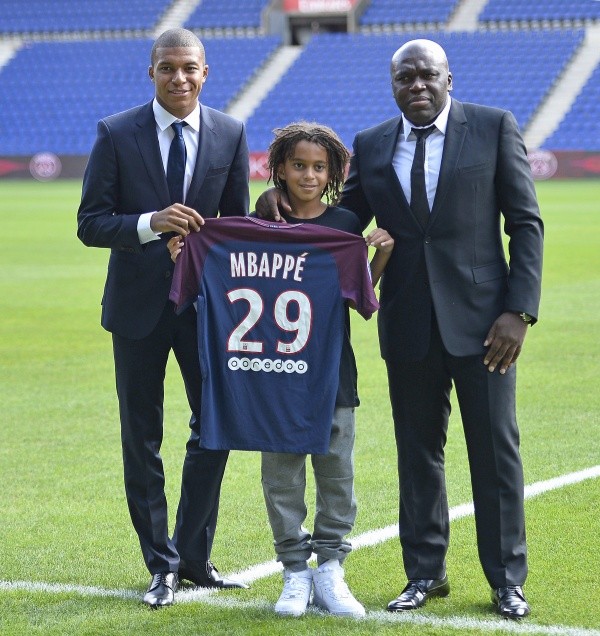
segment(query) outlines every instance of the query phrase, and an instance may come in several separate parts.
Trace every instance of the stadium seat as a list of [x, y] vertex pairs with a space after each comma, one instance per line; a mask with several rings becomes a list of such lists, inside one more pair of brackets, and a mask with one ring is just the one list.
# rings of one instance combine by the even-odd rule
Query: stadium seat
[[600, 149], [600, 63], [583, 88], [569, 111], [565, 116], [556, 131], [542, 144], [543, 148], [553, 150], [569, 150], [574, 151], [587, 149], [594, 150]]
[[[59, 154], [88, 154], [95, 138], [96, 122], [101, 118], [152, 99], [153, 90], [146, 73], [152, 39], [36, 43], [23, 48], [0, 72], [3, 89], [0, 99], [0, 155], [26, 155], [49, 150]], [[248, 39], [207, 39], [204, 43], [210, 72], [202, 93], [202, 102], [223, 111], [241, 88], [280, 44], [279, 36]], [[23, 77], [37, 89], [23, 98]], [[19, 132], [26, 128], [28, 135]]]
[[552, 21], [581, 20], [600, 20], [600, 2], [593, 0], [544, 0], [544, 2], [531, 2], [531, 0], [489, 0], [486, 4], [478, 19], [482, 22], [507, 21], [541, 21], [548, 20]]
[[512, 110], [521, 127], [525, 127], [571, 56], [582, 41], [584, 31], [522, 31], [458, 33], [413, 33], [400, 35], [330, 34], [314, 36], [301, 55], [248, 121], [249, 148], [256, 150], [266, 149], [272, 137], [272, 128], [300, 118], [319, 121], [333, 127], [349, 147], [356, 132], [396, 115], [398, 111], [391, 94], [388, 64], [394, 52], [403, 42], [416, 37], [426, 37], [439, 42], [447, 52], [454, 78], [454, 96], [460, 100], [477, 102]]
[[431, 0], [425, 3], [417, 2], [410, 0], [372, 0], [360, 20], [360, 24], [364, 26], [371, 25], [416, 24], [446, 23], [457, 4], [457, 0]]
[[[447, 32], [442, 29], [456, 8], [457, 0], [436, 0], [427, 4], [399, 0], [372, 0], [361, 19], [362, 25], [436, 25], [442, 30], [398, 32], [394, 34], [325, 34], [313, 36], [295, 62], [249, 118], [247, 129], [250, 150], [264, 151], [270, 143], [273, 129], [298, 119], [316, 120], [334, 127], [349, 147], [356, 132], [398, 114], [390, 89], [389, 62], [394, 51], [406, 40], [424, 36], [438, 41], [447, 51], [454, 77], [454, 97], [512, 110], [524, 130], [583, 41], [584, 29], [570, 29], [569, 20], [599, 20], [600, 2], [589, 0], [551, 0], [536, 4], [525, 0], [488, 0], [479, 19], [492, 28], [473, 32]], [[152, 41], [142, 35], [154, 28], [170, 4], [169, 0], [81, 0], [75, 13], [67, 0], [28, 0], [2, 0], [1, 35], [20, 33], [27, 43], [0, 70], [0, 156], [29, 155], [46, 149], [61, 154], [88, 154], [95, 137], [97, 119], [149, 100], [153, 93], [146, 75]], [[201, 101], [224, 111], [281, 43], [281, 37], [235, 32], [236, 37], [203, 37], [210, 71]], [[555, 133], [542, 146], [555, 149], [599, 149], [600, 71], [596, 71]], [[185, 23], [195, 29], [257, 29], [269, 0], [203, 0]], [[521, 22], [558, 20], [557, 28], [526, 27]], [[108, 39], [96, 39], [85, 31], [113, 31]], [[50, 41], [57, 32], [73, 32], [66, 41]], [[22, 95], [23, 78], [37, 89]], [[43, 33], [33, 44], [26, 34]], [[26, 126], [28, 135], [19, 133]]]
[[261, 11], [269, 4], [269, 0], [202, 0], [187, 20], [185, 26], [191, 29], [224, 28], [259, 28], [261, 24]]
[[1, 8], [0, 33], [73, 32], [86, 31], [145, 30], [153, 28], [162, 15], [171, 3], [167, 0], [129, 0], [125, 3], [120, 0], [80, 0], [75, 8], [70, 0], [29, 0], [25, 2], [18, 0], [2, 0]]

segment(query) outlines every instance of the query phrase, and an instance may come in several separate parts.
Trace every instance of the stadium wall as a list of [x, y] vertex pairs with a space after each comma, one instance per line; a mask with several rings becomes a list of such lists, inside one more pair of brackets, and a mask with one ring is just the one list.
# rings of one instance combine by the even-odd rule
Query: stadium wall
[[[49, 181], [57, 179], [82, 179], [88, 156], [59, 156], [46, 152], [40, 152], [33, 156], [0, 156], [0, 180], [26, 180]], [[529, 160], [535, 180], [560, 179], [600, 179], [600, 152], [535, 150], [529, 153]], [[266, 152], [251, 152], [250, 157], [250, 179], [265, 180], [269, 177], [266, 163], [267, 153]]]

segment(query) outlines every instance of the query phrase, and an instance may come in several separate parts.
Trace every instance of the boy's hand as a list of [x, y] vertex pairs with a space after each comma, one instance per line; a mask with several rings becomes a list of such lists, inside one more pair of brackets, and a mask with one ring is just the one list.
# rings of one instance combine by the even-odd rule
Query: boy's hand
[[376, 228], [368, 234], [365, 238], [367, 246], [376, 248], [384, 253], [389, 253], [393, 250], [394, 244], [394, 240], [386, 230], [381, 228]]
[[175, 262], [184, 245], [183, 240], [180, 235], [176, 235], [167, 242], [167, 246], [170, 252], [171, 260]]

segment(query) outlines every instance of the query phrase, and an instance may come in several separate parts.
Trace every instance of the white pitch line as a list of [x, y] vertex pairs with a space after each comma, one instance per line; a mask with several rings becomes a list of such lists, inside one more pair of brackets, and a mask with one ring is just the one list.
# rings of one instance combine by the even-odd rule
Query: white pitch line
[[[460, 630], [465, 629], [477, 629], [483, 631], [500, 631], [519, 634], [540, 634], [544, 636], [600, 636], [600, 630], [555, 625], [551, 626], [536, 625], [529, 622], [512, 622], [501, 619], [487, 620], [464, 617], [441, 618], [424, 612], [416, 613], [392, 613], [381, 611], [368, 611], [366, 617], [358, 621], [373, 621], [381, 623], [402, 623]], [[133, 590], [113, 590], [91, 586], [20, 581], [0, 581], [0, 591], [12, 591], [17, 590], [60, 594], [73, 593], [84, 596], [109, 597], [127, 600], [131, 599], [140, 600], [140, 593]], [[230, 597], [219, 597], [216, 590], [196, 588], [188, 590], [180, 590], [177, 594], [177, 603], [201, 601], [211, 605], [245, 609], [262, 609], [271, 608], [272, 604], [262, 601], [243, 601]], [[525, 487], [525, 499], [531, 498], [552, 490], [600, 477], [600, 465], [533, 484]], [[397, 524], [370, 531], [352, 538], [353, 550], [376, 545], [397, 536]], [[274, 561], [268, 561], [229, 575], [248, 584], [281, 571], [281, 564]], [[452, 507], [449, 512], [450, 521], [474, 514], [474, 508], [472, 502]], [[311, 613], [317, 612], [311, 609]]]
[[525, 487], [525, 498], [533, 497], [543, 493], [569, 485], [581, 482], [585, 480], [600, 477], [600, 465], [547, 480], [535, 483]]
[[87, 586], [68, 584], [54, 584], [38, 582], [22, 581], [0, 581], [0, 591], [7, 591], [47, 592], [56, 594], [73, 593], [83, 596], [102, 597], [107, 597], [140, 600], [140, 593], [133, 590], [113, 590], [92, 586]]
[[[360, 623], [371, 623], [403, 625], [401, 624], [456, 630], [475, 629], [484, 632], [496, 631], [510, 634], [529, 635], [539, 634], [543, 636], [600, 636], [600, 630], [589, 628], [574, 627], [561, 625], [540, 625], [529, 622], [509, 621], [499, 617], [487, 619], [479, 619], [467, 617], [440, 617], [432, 614], [425, 610], [418, 612], [393, 613], [381, 610], [367, 611], [366, 617], [351, 619]], [[260, 600], [252, 601], [243, 601], [229, 596], [213, 596], [204, 599], [206, 603], [216, 607], [243, 610], [251, 609], [272, 611], [273, 605]], [[308, 606], [307, 615], [332, 617], [331, 615], [313, 606]], [[349, 621], [347, 617], [336, 617], [340, 622]]]
[[[549, 491], [577, 483], [589, 479], [600, 477], [600, 465], [544, 481], [537, 482], [525, 487], [525, 500]], [[386, 527], [366, 532], [350, 539], [354, 550], [376, 545], [398, 536], [398, 528], [397, 523]], [[281, 571], [281, 563], [271, 561], [253, 566], [245, 570], [231, 574], [231, 577], [248, 584], [277, 572]], [[465, 503], [454, 507], [449, 510], [450, 521], [473, 515], [474, 511], [474, 503]]]
[[[432, 627], [439, 630], [454, 630], [458, 631], [473, 629], [485, 632], [503, 632], [520, 636], [600, 636], [600, 630], [560, 625], [541, 625], [529, 622], [517, 622], [505, 620], [499, 617], [492, 619], [479, 619], [462, 616], [442, 618], [424, 611], [417, 613], [392, 613], [380, 610], [368, 611], [364, 617], [351, 620], [363, 623], [410, 625], [424, 627]], [[140, 601], [140, 593], [128, 590], [111, 590], [97, 587], [59, 584], [50, 584], [26, 582], [0, 582], [0, 590], [18, 590], [59, 594], [73, 593], [85, 596], [108, 597]], [[255, 600], [245, 601], [229, 596], [220, 596], [216, 590], [204, 590], [193, 594], [185, 591], [177, 593], [177, 603], [196, 601], [200, 600], [207, 605], [240, 611], [245, 610], [272, 611], [273, 604], [264, 600]], [[306, 615], [331, 617], [327, 613], [310, 606]], [[336, 620], [346, 621], [351, 619], [340, 617]]]

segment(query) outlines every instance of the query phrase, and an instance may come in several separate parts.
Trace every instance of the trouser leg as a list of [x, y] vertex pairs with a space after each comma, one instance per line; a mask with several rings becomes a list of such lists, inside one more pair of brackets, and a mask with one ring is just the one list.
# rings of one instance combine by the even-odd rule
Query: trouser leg
[[326, 455], [312, 455], [311, 459], [315, 476], [316, 492], [316, 504], [314, 526], [312, 537], [312, 547], [317, 556], [319, 564], [332, 558], [342, 562], [351, 550], [351, 543], [344, 538], [353, 529], [357, 510], [354, 488], [354, 463], [355, 413], [353, 408], [336, 408], [334, 413], [329, 450]]
[[168, 535], [167, 504], [164, 489], [165, 480], [160, 452], [163, 435], [163, 414], [164, 376], [170, 346], [168, 336], [168, 325], [163, 317], [154, 332], [142, 340], [131, 340], [113, 334], [113, 348], [121, 424], [121, 434], [126, 496], [131, 519], [138, 536], [144, 560], [150, 572], [176, 571], [178, 566], [178, 554]]
[[409, 579], [437, 579], [445, 575], [445, 560], [449, 539], [449, 517], [445, 478], [444, 453], [450, 409], [451, 376], [444, 360], [444, 349], [434, 320], [429, 350], [425, 358], [419, 361], [390, 359], [386, 361], [398, 456], [399, 488], [400, 495], [399, 516], [399, 530], [405, 570]]
[[268, 515], [274, 539], [274, 545], [278, 560], [286, 565], [305, 563], [312, 555], [311, 535], [303, 525], [307, 514], [305, 499], [306, 479], [306, 455], [298, 454], [262, 452], [261, 457], [261, 470], [263, 491]]
[[475, 512], [475, 518], [479, 555], [486, 578], [493, 588], [523, 584], [527, 575], [527, 554], [525, 529], [523, 468], [519, 451], [519, 434], [516, 418], [516, 366], [511, 367], [505, 374], [489, 373], [480, 356], [466, 358], [453, 358], [451, 362], [467, 445]]
[[205, 562], [209, 560], [216, 528], [218, 514], [220, 490], [228, 457], [228, 451], [207, 450], [200, 447], [200, 419], [202, 387], [202, 381], [198, 358], [196, 314], [195, 309], [191, 308], [178, 317], [177, 329], [173, 341], [173, 349], [181, 371], [192, 415], [190, 421], [190, 436], [187, 443], [182, 473], [181, 492], [173, 540], [181, 558], [188, 562]]

